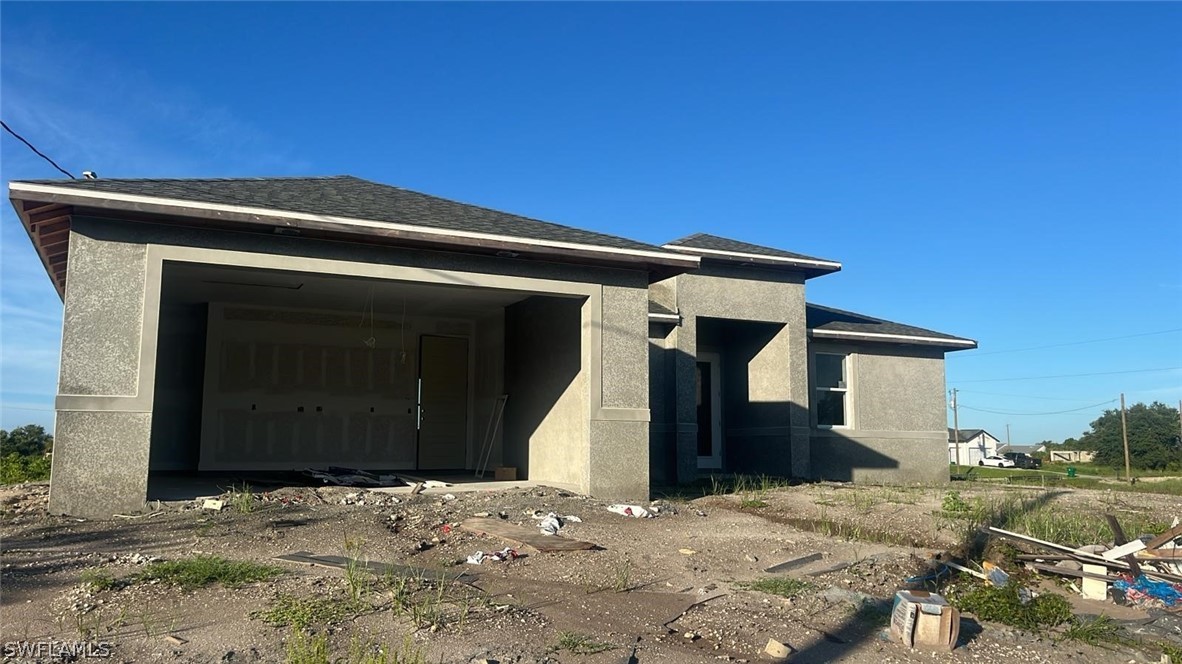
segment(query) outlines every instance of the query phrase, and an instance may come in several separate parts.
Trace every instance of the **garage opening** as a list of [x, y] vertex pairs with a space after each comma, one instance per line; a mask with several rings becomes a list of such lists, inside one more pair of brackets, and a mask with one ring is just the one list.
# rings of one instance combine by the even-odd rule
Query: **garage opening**
[[[514, 312], [537, 310], [539, 302], [577, 316], [583, 298], [464, 285], [366, 279], [344, 276], [168, 262], [163, 273], [150, 458], [149, 498], [174, 498], [188, 490], [176, 478], [198, 478], [206, 481], [291, 482], [305, 469], [352, 468], [376, 474], [406, 472], [454, 480], [473, 479], [475, 469], [487, 458], [488, 468], [517, 463], [517, 478], [530, 480], [529, 451], [551, 419], [559, 417], [563, 398], [577, 381], [580, 340], [578, 325], [556, 331], [546, 317], [522, 316]], [[506, 356], [524, 351], [506, 342], [506, 322], [520, 336], [534, 329], [535, 352], [575, 357], [574, 372], [555, 378], [547, 367], [517, 360], [521, 367], [506, 369]]]

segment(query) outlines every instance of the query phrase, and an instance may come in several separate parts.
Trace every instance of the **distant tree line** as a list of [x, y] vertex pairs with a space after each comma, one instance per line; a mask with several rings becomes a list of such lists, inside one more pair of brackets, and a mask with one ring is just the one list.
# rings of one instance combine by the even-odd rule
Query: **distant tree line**
[[[1178, 409], [1159, 402], [1149, 404], [1137, 403], [1127, 408], [1126, 413], [1130, 459], [1131, 466], [1135, 468], [1160, 470], [1165, 469], [1182, 469], [1182, 432], [1180, 426]], [[1061, 444], [1048, 444], [1048, 450], [1082, 450], [1094, 452], [1096, 464], [1117, 467], [1124, 467], [1124, 449], [1122, 433], [1121, 414], [1120, 409], [1108, 409], [1092, 422], [1089, 430], [1077, 438], [1067, 438]]]

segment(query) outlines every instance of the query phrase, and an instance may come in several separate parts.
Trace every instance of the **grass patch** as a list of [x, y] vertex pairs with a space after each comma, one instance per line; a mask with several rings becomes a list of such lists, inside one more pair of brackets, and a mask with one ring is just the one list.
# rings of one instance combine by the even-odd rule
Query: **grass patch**
[[613, 645], [603, 642], [596, 641], [590, 636], [580, 634], [573, 632], [565, 631], [560, 633], [558, 642], [553, 649], [556, 651], [566, 650], [574, 654], [594, 654], [614, 649]]
[[806, 581], [790, 578], [765, 578], [750, 582], [744, 582], [736, 584], [740, 589], [757, 591], [790, 598], [815, 589], [814, 585]]
[[284, 569], [275, 566], [246, 561], [235, 561], [215, 556], [197, 556], [192, 558], [171, 561], [152, 563], [134, 577], [135, 581], [157, 581], [180, 587], [187, 590], [217, 583], [230, 587], [271, 579], [286, 573]]
[[[1021, 533], [1044, 540], [1066, 544], [1082, 545], [1108, 541], [1113, 537], [1104, 515], [1074, 510], [1059, 510], [1053, 503], [1037, 504], [1037, 498], [1032, 496], [1006, 496], [965, 499], [957, 491], [950, 491], [944, 497], [941, 514], [952, 523], [960, 523], [966, 534], [966, 538], [981, 527], [989, 525]], [[1169, 525], [1151, 514], [1125, 513], [1120, 518], [1124, 532], [1134, 534], [1163, 532]]]
[[118, 583], [115, 578], [105, 571], [98, 569], [87, 569], [82, 572], [80, 580], [87, 588], [93, 592], [98, 592], [111, 589], [117, 586]]
[[10, 453], [0, 457], [0, 484], [16, 484], [28, 482], [39, 482], [48, 480], [50, 476], [51, 460], [49, 456], [43, 455], [23, 455], [15, 453]]
[[278, 597], [268, 608], [250, 613], [250, 617], [261, 620], [269, 624], [282, 627], [287, 626], [302, 630], [312, 626], [325, 626], [338, 624], [368, 611], [370, 607], [335, 598], [322, 596], [300, 597], [284, 594]]

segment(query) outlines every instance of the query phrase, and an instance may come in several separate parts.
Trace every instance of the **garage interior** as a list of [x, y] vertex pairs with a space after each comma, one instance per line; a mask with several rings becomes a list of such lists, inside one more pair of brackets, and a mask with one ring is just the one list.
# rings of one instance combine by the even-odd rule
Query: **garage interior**
[[421, 476], [471, 478], [486, 454], [488, 468], [515, 466], [518, 479], [570, 483], [556, 462], [566, 444], [551, 435], [573, 411], [585, 411], [587, 398], [582, 358], [582, 309], [585, 298], [456, 284], [450, 285], [166, 261], [163, 268], [149, 467], [149, 499], [174, 493], [179, 478], [258, 479], [291, 477], [293, 471], [339, 467], [363, 469], [376, 474], [409, 471]]

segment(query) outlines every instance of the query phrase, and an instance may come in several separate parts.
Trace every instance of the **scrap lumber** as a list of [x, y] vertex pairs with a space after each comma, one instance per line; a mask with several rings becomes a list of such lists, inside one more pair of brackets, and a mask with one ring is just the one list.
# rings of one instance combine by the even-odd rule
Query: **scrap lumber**
[[1182, 535], [1182, 523], [1169, 529], [1160, 535], [1146, 542], [1146, 549], [1158, 549], [1171, 542], [1175, 539]]
[[1135, 576], [1141, 576], [1141, 569], [1133, 554], [1137, 551], [1145, 548], [1144, 544], [1138, 540], [1136, 548], [1129, 550], [1129, 541], [1115, 516], [1111, 514], [1105, 514], [1106, 520], [1114, 536], [1115, 549], [1104, 553], [1103, 557], [1110, 559], [1121, 559], [1126, 562]]
[[1145, 544], [1140, 540], [1133, 540], [1133, 541], [1122, 544], [1108, 551], [1102, 552], [1102, 556], [1111, 560], [1120, 559], [1124, 559], [1132, 565], [1132, 562], [1128, 560], [1136, 553], [1145, 549]]
[[492, 536], [520, 546], [526, 546], [539, 552], [563, 552], [598, 549], [599, 547], [593, 543], [571, 539], [557, 535], [543, 535], [539, 531], [496, 519], [486, 518], [469, 518], [460, 523], [460, 529], [474, 534]]
[[1036, 563], [1030, 563], [1029, 566], [1040, 572], [1045, 572], [1064, 576], [1087, 579], [1092, 578], [1108, 582], [1118, 581], [1120, 577], [1103, 574], [1095, 574], [1079, 570]]
[[392, 563], [385, 563], [374, 561], [349, 559], [341, 556], [323, 555], [316, 555], [306, 551], [299, 551], [274, 557], [275, 559], [290, 562], [301, 563], [340, 569], [363, 568], [370, 572], [380, 576], [388, 573], [401, 577], [409, 577], [420, 578], [435, 581], [463, 581], [469, 576], [464, 572], [450, 572], [421, 567], [406, 566]]
[[[1120, 560], [1109, 560], [1097, 554], [1093, 554], [1025, 535], [990, 526], [987, 530], [992, 533], [1047, 549], [1067, 554], [1071, 558], [1086, 564], [1095, 564], [1124, 571], [1129, 569], [1128, 563]], [[1168, 573], [1155, 570], [1142, 570], [1145, 575], [1158, 578], [1172, 582], [1182, 582], [1182, 575]]]
[[820, 551], [795, 558], [769, 567], [764, 570], [767, 573], [777, 573], [786, 571], [812, 563], [821, 560], [824, 554]]

